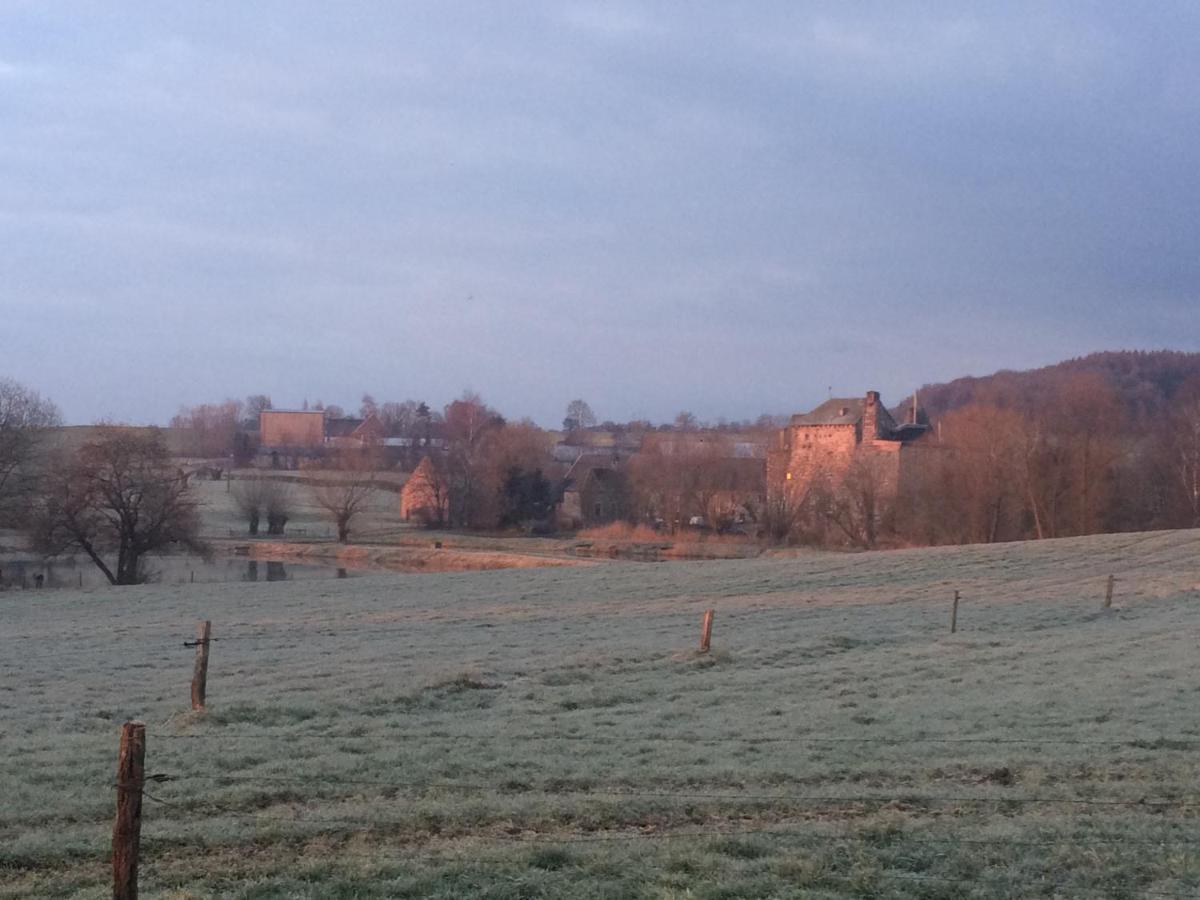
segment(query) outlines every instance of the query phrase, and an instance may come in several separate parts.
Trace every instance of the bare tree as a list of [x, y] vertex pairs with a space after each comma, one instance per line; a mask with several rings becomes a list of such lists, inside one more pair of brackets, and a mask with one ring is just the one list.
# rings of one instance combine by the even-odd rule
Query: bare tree
[[401, 402], [389, 401], [382, 403], [378, 409], [378, 415], [390, 435], [409, 437], [417, 437], [417, 418], [418, 402], [411, 400]]
[[494, 410], [486, 405], [478, 394], [467, 391], [460, 397], [446, 406], [444, 415], [448, 446], [447, 475], [450, 491], [451, 508], [450, 513], [452, 524], [467, 528], [477, 527], [486, 517], [485, 507], [492, 498], [488, 492], [489, 443], [491, 436], [505, 425], [504, 419]]
[[271, 397], [264, 394], [247, 395], [244, 405], [244, 420], [253, 430], [258, 427], [260, 413], [273, 409]]
[[1175, 506], [1184, 513], [1179, 519], [1190, 528], [1200, 527], [1200, 377], [1182, 386], [1166, 423], [1166, 440], [1168, 447], [1172, 494], [1176, 499]]
[[235, 439], [243, 414], [243, 407], [240, 401], [227, 400], [219, 404], [201, 404], [197, 406], [184, 408], [170, 421], [171, 428], [182, 431], [185, 454], [192, 456], [210, 459], [227, 459], [235, 449]]
[[268, 526], [268, 534], [274, 536], [282, 536], [285, 532], [286, 524], [293, 514], [295, 503], [295, 499], [290, 485], [284, 482], [277, 482], [272, 490], [266, 494], [264, 509]]
[[808, 495], [807, 490], [796, 490], [786, 487], [784, 489], [768, 493], [756, 513], [756, 518], [765, 539], [771, 543], [784, 544], [793, 542], [800, 536], [801, 526], [805, 519], [807, 509]]
[[684, 410], [678, 413], [673, 424], [674, 429], [678, 431], [695, 431], [699, 429], [700, 425], [699, 421], [695, 415], [689, 411]]
[[61, 416], [57, 407], [39, 394], [8, 378], [0, 378], [0, 514], [12, 499], [26, 494], [34, 482], [36, 456], [47, 429], [61, 425]]
[[[889, 511], [889, 496], [883, 462], [873, 454], [860, 452], [856, 454], [836, 490], [832, 491], [826, 509], [826, 516], [854, 546], [867, 550], [876, 548], [882, 525]], [[812, 490], [819, 491], [822, 485], [819, 480]]]
[[187, 478], [172, 462], [161, 430], [108, 427], [102, 428], [97, 438], [57, 460], [48, 473], [35, 508], [34, 542], [45, 552], [55, 554], [76, 548], [86, 554], [114, 586], [145, 582], [144, 557], [151, 552], [180, 547], [206, 555], [209, 549], [199, 537], [200, 525], [197, 504], [189, 488]]
[[654, 441], [634, 456], [628, 466], [634, 516], [637, 520], [664, 525], [673, 531], [687, 521], [690, 499], [690, 481], [686, 461], [682, 455], [670, 452], [670, 446]]
[[945, 514], [956, 526], [957, 534], [949, 533], [950, 539], [962, 543], [990, 543], [1025, 537], [1025, 514], [1028, 507], [1033, 521], [1041, 523], [1043, 512], [1038, 505], [1037, 491], [1032, 487], [1040, 437], [1018, 411], [985, 404], [971, 404], [949, 413], [944, 419], [949, 464], [944, 473], [943, 489], [953, 509]]
[[248, 534], [257, 536], [262, 517], [266, 517], [270, 536], [284, 534], [284, 527], [291, 516], [294, 503], [291, 486], [280, 479], [265, 477], [257, 477], [235, 481], [231, 492], [236, 506], [248, 523]]
[[378, 415], [380, 409], [379, 405], [371, 393], [364, 393], [361, 398], [359, 413], [360, 418], [365, 419], [373, 415]]
[[575, 399], [568, 404], [563, 424], [564, 430], [569, 432], [593, 427], [597, 420], [589, 404], [581, 399]]
[[340, 452], [335, 460], [336, 468], [334, 472], [329, 473], [329, 479], [312, 485], [312, 496], [317, 505], [323, 509], [333, 521], [337, 529], [339, 542], [348, 543], [352, 521], [370, 504], [375, 494], [374, 475], [377, 469], [377, 455], [371, 452], [353, 449]]
[[441, 527], [445, 525], [449, 504], [449, 489], [446, 477], [438, 463], [430, 456], [424, 456], [401, 490], [401, 513], [405, 519], [415, 518], [427, 528]]

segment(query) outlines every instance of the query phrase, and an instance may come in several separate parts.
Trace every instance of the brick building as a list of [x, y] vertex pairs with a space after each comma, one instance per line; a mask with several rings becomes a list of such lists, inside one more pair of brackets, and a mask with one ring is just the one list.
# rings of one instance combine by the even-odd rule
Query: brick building
[[294, 449], [317, 449], [323, 447], [325, 440], [325, 417], [323, 411], [275, 410], [263, 410], [259, 417], [260, 443], [263, 448]]

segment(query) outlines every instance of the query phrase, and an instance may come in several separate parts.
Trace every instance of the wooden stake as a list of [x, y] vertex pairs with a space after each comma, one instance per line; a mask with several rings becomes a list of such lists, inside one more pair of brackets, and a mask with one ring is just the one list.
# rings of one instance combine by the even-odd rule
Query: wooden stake
[[700, 652], [705, 653], [709, 652], [711, 644], [711, 636], [714, 612], [713, 610], [706, 610], [703, 616], [702, 625], [702, 632], [700, 644]]
[[122, 729], [116, 780], [117, 800], [112, 842], [113, 886], [113, 900], [138, 900], [138, 870], [144, 775], [145, 727], [142, 722], [126, 722]]
[[205, 705], [207, 672], [211, 634], [211, 621], [205, 620], [197, 624], [196, 656], [191, 687], [191, 703], [194, 710], [203, 709]]
[[956, 590], [955, 589], [952, 609], [951, 628], [951, 634], [955, 634], [957, 630], [957, 620], [960, 597], [960, 591]]
[[1113, 598], [1115, 582], [1115, 576], [1112, 575], [1108, 576], [1105, 600], [1104, 605], [1105, 609], [1111, 608]]

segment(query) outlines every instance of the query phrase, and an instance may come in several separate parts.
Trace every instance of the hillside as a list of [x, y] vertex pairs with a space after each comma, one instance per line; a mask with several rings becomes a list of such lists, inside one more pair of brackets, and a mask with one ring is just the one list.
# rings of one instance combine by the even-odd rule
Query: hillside
[[[147, 722], [146, 771], [156, 778], [143, 809], [142, 895], [177, 898], [634, 898], [952, 898], [1194, 896], [1199, 887], [1195, 638], [1200, 622], [1196, 561], [1200, 532], [1184, 531], [885, 553], [792, 555], [769, 559], [433, 575], [0, 594], [6, 640], [0, 666], [0, 897], [105, 897], [118, 729], [130, 717]], [[187, 710], [192, 651], [183, 647], [199, 615], [214, 620], [206, 712]], [[701, 612], [716, 610], [712, 653], [696, 654]], [[963, 591], [956, 635], [948, 633], [953, 591]], [[1114, 608], [1101, 610], [1108, 574], [1117, 576]]]
[[[1191, 379], [1200, 379], [1200, 354], [1165, 350], [1161, 351], [1118, 351], [1100, 352], [1041, 368], [1021, 371], [1004, 370], [983, 377], [962, 377], [946, 383], [925, 385], [919, 389], [920, 403], [930, 418], [936, 419], [948, 412], [974, 402], [988, 402], [1024, 410], [1036, 407], [1041, 398], [1051, 395], [1066, 382], [1079, 375], [1100, 375], [1110, 384], [1135, 420], [1145, 420], [1161, 412], [1181, 385]], [[903, 404], [895, 411], [903, 416], [908, 411]]]

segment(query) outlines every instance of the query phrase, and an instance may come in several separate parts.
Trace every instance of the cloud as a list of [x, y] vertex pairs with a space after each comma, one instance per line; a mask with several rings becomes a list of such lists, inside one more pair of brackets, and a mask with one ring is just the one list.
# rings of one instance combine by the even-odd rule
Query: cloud
[[[131, 9], [117, 20], [98, 4], [22, 4], [0, 11], [0, 272], [0, 308], [21, 337], [6, 348], [5, 371], [56, 397], [75, 421], [105, 415], [166, 420], [180, 403], [267, 390], [291, 401], [350, 402], [362, 392], [446, 402], [470, 382], [505, 411], [556, 423], [566, 397], [583, 393], [603, 416], [670, 416], [684, 406], [709, 417], [796, 410], [822, 398], [830, 384], [849, 394], [877, 386], [891, 397], [929, 380], [1006, 366], [1044, 363], [1104, 346], [1179, 344], [1197, 350], [1198, 248], [1192, 221], [1200, 196], [1192, 171], [1197, 153], [1199, 16], [1189, 4], [966, 7], [956, 4], [660, 3], [440, 4], [392, 9], [370, 4], [265, 4], [220, 17], [183, 2]], [[136, 390], [110, 372], [123, 340], [135, 344], [154, 389]]]
[[651, 19], [646, 10], [616, 3], [570, 3], [563, 8], [562, 19], [570, 27], [601, 38], [626, 38], [662, 34], [662, 27]]

